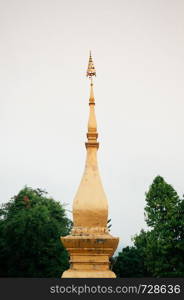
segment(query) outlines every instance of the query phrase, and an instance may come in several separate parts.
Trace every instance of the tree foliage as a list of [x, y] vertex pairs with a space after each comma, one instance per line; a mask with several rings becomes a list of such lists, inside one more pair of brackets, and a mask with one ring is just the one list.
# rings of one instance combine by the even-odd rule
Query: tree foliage
[[128, 246], [124, 248], [123, 248], [121, 252], [120, 252], [115, 260], [114, 266], [113, 267], [113, 271], [116, 273], [117, 277], [125, 278], [132, 277], [144, 277], [146, 273], [148, 277], [149, 275], [144, 264], [144, 261], [142, 253], [141, 254], [140, 249], [134, 246], [130, 247]]
[[182, 277], [184, 273], [184, 214], [183, 207], [184, 203], [183, 199], [180, 199], [177, 193], [172, 186], [165, 182], [164, 178], [157, 176], [154, 180], [146, 196], [146, 200], [147, 204], [145, 209], [146, 215], [146, 223], [151, 227], [151, 231], [148, 237], [147, 251], [145, 257], [148, 269], [152, 272], [153, 276], [160, 277]]
[[157, 176], [154, 180], [147, 193], [146, 194], [146, 201], [145, 214], [147, 225], [151, 228], [147, 232], [143, 230], [139, 234], [134, 237], [134, 246], [124, 248], [117, 258], [117, 262], [114, 268], [118, 276], [123, 277], [143, 277], [147, 276], [158, 277], [184, 277], [184, 200], [179, 198], [177, 193], [172, 186], [165, 182], [165, 181], [161, 176]]
[[69, 267], [68, 259], [68, 255], [60, 241], [60, 236], [65, 236], [70, 232], [71, 222], [66, 216], [64, 207], [60, 203], [55, 201], [51, 198], [48, 198], [45, 192], [39, 189], [36, 190], [26, 187], [20, 191], [18, 195], [14, 197], [7, 203], [2, 206], [0, 210], [0, 277], [60, 277], [63, 271]]
[[146, 221], [148, 225], [156, 230], [162, 229], [164, 225], [169, 225], [171, 219], [175, 217], [176, 212], [177, 212], [180, 201], [179, 197], [177, 193], [172, 186], [165, 182], [165, 181], [161, 176], [157, 176], [154, 180], [147, 193], [146, 194], [146, 203], [145, 211]]

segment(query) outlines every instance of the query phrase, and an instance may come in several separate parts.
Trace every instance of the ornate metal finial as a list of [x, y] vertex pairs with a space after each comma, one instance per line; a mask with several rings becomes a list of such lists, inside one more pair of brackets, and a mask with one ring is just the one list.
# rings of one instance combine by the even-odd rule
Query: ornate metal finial
[[88, 62], [87, 77], [91, 80], [90, 87], [90, 95], [89, 102], [90, 110], [88, 124], [88, 128], [87, 137], [88, 141], [85, 144], [87, 149], [92, 147], [98, 149], [99, 145], [99, 144], [97, 141], [98, 136], [97, 129], [97, 124], [96, 119], [94, 105], [95, 107], [95, 101], [93, 89], [93, 76], [96, 76], [96, 72], [92, 58], [91, 53], [91, 51], [90, 50], [89, 63]]
[[90, 78], [90, 79], [94, 76], [96, 76], [96, 72], [93, 61], [91, 54], [91, 50], [90, 53], [88, 67], [86, 76]]

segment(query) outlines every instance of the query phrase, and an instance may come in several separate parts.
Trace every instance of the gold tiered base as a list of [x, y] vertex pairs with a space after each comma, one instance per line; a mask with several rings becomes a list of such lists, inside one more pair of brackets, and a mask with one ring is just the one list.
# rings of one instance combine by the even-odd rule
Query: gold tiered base
[[119, 239], [114, 237], [107, 233], [101, 235], [93, 235], [77, 236], [71, 235], [64, 237], [60, 237], [63, 244], [68, 251], [70, 255], [70, 268], [62, 274], [62, 278], [116, 278], [116, 274], [109, 269], [109, 259], [113, 254], [117, 247]]
[[62, 278], [116, 278], [116, 277], [115, 273], [109, 270], [110, 271], [98, 271], [93, 270], [85, 271], [73, 270], [69, 269], [63, 273]]

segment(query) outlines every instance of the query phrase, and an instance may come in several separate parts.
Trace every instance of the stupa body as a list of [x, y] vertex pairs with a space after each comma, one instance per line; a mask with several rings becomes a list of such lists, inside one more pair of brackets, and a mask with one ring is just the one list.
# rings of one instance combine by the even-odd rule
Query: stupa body
[[69, 236], [61, 237], [61, 240], [63, 244], [68, 251], [70, 256], [70, 269], [64, 272], [62, 276], [64, 278], [111, 278], [116, 277], [114, 273], [110, 269], [109, 259], [113, 254], [117, 247], [119, 239], [110, 235], [107, 227], [108, 215], [108, 202], [100, 178], [97, 160], [97, 152], [99, 145], [97, 141], [98, 136], [95, 112], [94, 108], [95, 104], [92, 78], [96, 73], [91, 55], [90, 53], [87, 75], [91, 80], [91, 86], [89, 104], [90, 109], [88, 125], [88, 129], [86, 147], [87, 152], [86, 163], [84, 173], [73, 203], [73, 228]]

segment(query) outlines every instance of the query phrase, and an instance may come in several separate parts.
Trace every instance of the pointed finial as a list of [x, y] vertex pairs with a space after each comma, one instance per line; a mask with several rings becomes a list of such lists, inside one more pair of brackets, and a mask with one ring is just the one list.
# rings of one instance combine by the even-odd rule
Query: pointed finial
[[90, 50], [89, 59], [89, 60], [87, 72], [86, 76], [89, 77], [90, 81], [91, 79], [91, 84], [90, 95], [89, 104], [95, 104], [94, 96], [93, 87], [93, 76], [96, 76], [96, 69], [95, 69], [91, 53], [91, 52]]
[[99, 144], [97, 141], [98, 135], [97, 130], [97, 126], [94, 107], [95, 106], [95, 102], [93, 88], [93, 82], [92, 80], [93, 76], [96, 76], [96, 72], [92, 58], [91, 53], [91, 51], [90, 50], [89, 63], [88, 62], [87, 77], [91, 80], [90, 87], [90, 95], [89, 102], [90, 110], [88, 124], [88, 130], [87, 137], [88, 141], [86, 144], [85, 142], [86, 148], [92, 147], [98, 149], [99, 145]]
[[88, 67], [86, 76], [90, 78], [91, 80], [92, 76], [96, 76], [96, 72], [93, 61], [91, 54], [91, 50], [90, 53]]

